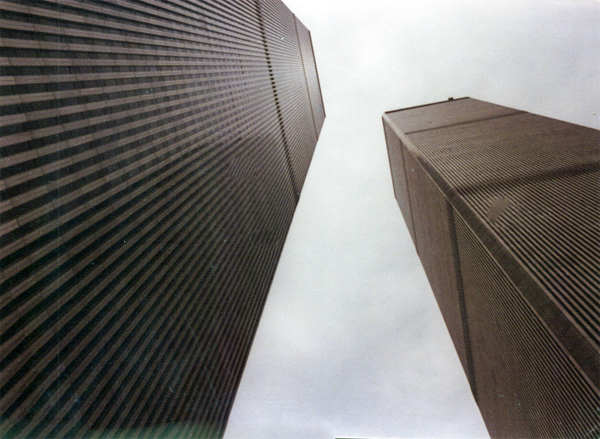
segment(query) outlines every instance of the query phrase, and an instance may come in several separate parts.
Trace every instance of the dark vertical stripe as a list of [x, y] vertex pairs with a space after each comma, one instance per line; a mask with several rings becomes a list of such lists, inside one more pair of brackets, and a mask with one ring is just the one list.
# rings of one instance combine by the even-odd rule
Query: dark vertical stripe
[[473, 361], [473, 357], [468, 315], [463, 284], [461, 263], [458, 248], [454, 216], [455, 214], [453, 209], [449, 202], [446, 201], [446, 205], [448, 220], [449, 231], [452, 249], [452, 257], [454, 265], [454, 275], [456, 279], [456, 285], [458, 296], [458, 300], [460, 312], [460, 316], [463, 332], [465, 351], [467, 366], [467, 377], [469, 381], [472, 392], [477, 403], [477, 385]]

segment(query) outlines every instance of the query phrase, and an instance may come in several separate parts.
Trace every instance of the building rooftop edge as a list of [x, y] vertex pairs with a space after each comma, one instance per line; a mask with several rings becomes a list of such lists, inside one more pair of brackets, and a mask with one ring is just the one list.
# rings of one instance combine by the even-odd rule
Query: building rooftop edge
[[418, 108], [436, 105], [461, 100], [469, 99], [473, 99], [473, 98], [466, 96], [465, 97], [457, 98], [448, 98], [447, 100], [431, 103], [414, 106], [397, 109], [393, 110], [385, 111], [384, 114], [388, 114], [396, 112], [408, 110]]

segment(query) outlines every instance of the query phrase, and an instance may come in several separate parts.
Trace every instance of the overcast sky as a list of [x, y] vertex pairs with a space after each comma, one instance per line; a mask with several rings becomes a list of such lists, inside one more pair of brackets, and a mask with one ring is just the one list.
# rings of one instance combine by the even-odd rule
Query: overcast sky
[[287, 0], [283, 1], [311, 31], [327, 116], [274, 280], [229, 421], [225, 439], [332, 439], [336, 437], [400, 438], [405, 437], [483, 438], [488, 436], [438, 308], [394, 198], [381, 119], [383, 111], [467, 96], [600, 129], [600, 2], [596, 0], [406, 0]]

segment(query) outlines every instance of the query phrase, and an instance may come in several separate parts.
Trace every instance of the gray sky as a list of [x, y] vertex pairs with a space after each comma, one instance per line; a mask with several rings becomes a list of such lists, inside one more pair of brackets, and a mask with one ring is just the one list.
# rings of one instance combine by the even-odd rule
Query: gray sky
[[229, 421], [225, 439], [332, 439], [336, 437], [367, 437], [390, 438], [413, 437], [479, 438], [488, 436], [393, 195], [381, 117], [383, 111], [467, 96], [600, 129], [600, 1], [596, 0], [409, 0], [344, 0], [284, 0], [286, 4], [311, 31], [327, 116]]

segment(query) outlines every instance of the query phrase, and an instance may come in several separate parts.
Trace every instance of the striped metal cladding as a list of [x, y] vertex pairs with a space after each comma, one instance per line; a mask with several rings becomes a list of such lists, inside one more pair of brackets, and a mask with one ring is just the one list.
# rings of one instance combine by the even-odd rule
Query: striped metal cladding
[[[416, 238], [416, 247], [419, 255], [423, 255], [422, 262], [426, 273], [440, 307], [451, 310], [450, 315], [459, 317], [464, 311], [463, 297], [461, 278], [455, 274], [455, 265], [460, 266], [455, 258], [455, 244], [452, 233], [448, 233], [452, 226], [453, 214], [450, 205], [430, 179], [422, 170], [411, 154], [407, 153], [404, 156], [404, 170], [410, 195], [410, 205], [413, 218], [414, 233]], [[462, 364], [473, 387], [475, 383], [469, 368], [471, 363], [469, 349], [468, 327], [464, 327], [462, 318], [450, 318], [445, 321]]]
[[498, 264], [485, 249], [460, 216], [456, 215], [456, 232], [461, 264], [465, 299], [470, 330], [474, 373], [477, 382], [476, 399], [492, 437], [537, 438], [541, 437], [550, 438], [594, 437], [598, 435], [600, 396], [597, 387], [592, 385], [574, 362], [565, 348], [548, 329], [540, 315], [533, 310]]
[[[470, 382], [474, 394], [492, 437], [597, 437], [600, 432], [600, 299], [600, 244], [599, 239], [600, 209], [600, 135], [599, 131], [467, 98], [385, 113], [384, 124], [395, 193]], [[442, 194], [450, 207], [449, 223], [441, 222], [443, 209], [434, 193]], [[439, 284], [445, 277], [456, 278], [455, 284]], [[455, 243], [449, 253], [447, 239]], [[454, 267], [449, 269], [448, 257], [454, 260]]]
[[302, 188], [318, 135], [316, 131], [315, 120], [319, 116], [312, 113], [310, 100], [309, 87], [314, 90], [314, 84], [307, 84], [303, 57], [297, 29], [298, 20], [282, 3], [276, 0], [266, 0], [260, 4], [265, 27], [265, 38], [268, 48], [269, 65], [275, 82], [281, 85], [276, 94], [276, 101], [281, 117], [281, 129], [284, 134], [289, 153], [294, 182], [298, 193]]
[[311, 105], [317, 137], [320, 134], [325, 116], [325, 112], [320, 89], [316, 63], [312, 49], [312, 42], [310, 33], [306, 27], [296, 18], [296, 24], [304, 68], [305, 76], [307, 82], [308, 94]]
[[392, 171], [394, 194], [399, 206], [414, 244], [418, 253], [419, 250], [417, 244], [414, 227], [410, 193], [406, 174], [405, 159], [404, 161], [405, 148], [399, 138], [394, 132], [389, 123], [384, 123], [384, 131], [388, 152], [390, 167]]
[[[308, 79], [317, 68], [302, 58], [313, 50], [296, 31], [295, 18], [279, 1], [101, 1], [63, 0], [59, 1], [0, 1], [2, 42], [0, 88], [2, 103], [0, 125], [2, 130], [0, 290], [1, 344], [0, 430], [4, 437], [92, 437], [128, 435], [222, 436], [228, 416], [316, 141], [315, 122], [322, 126], [324, 111], [316, 112], [309, 96], [320, 96], [317, 82]], [[286, 74], [274, 75], [270, 54], [284, 52], [293, 63]], [[267, 36], [284, 30], [297, 38], [271, 48]], [[288, 13], [275, 30], [276, 11]]]

